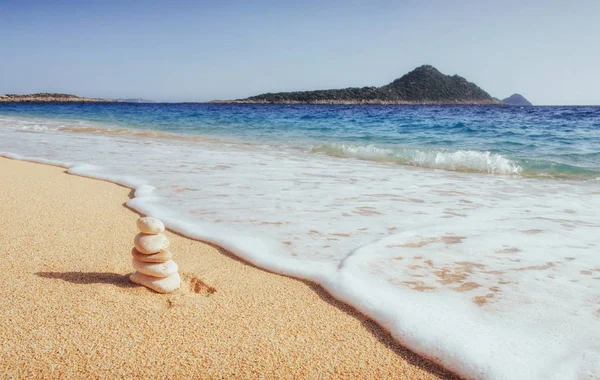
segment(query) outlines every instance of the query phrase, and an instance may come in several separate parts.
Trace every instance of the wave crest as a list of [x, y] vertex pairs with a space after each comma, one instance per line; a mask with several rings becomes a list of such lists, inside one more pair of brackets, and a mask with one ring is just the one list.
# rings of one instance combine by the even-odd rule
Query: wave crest
[[437, 169], [467, 172], [483, 172], [493, 174], [517, 175], [522, 173], [523, 168], [513, 161], [499, 154], [492, 153], [487, 151], [461, 150], [452, 151], [448, 150], [404, 147], [387, 148], [374, 145], [365, 145], [330, 143], [311, 147], [311, 151], [315, 153], [321, 153], [336, 157], [347, 157], [380, 162], [386, 162]]

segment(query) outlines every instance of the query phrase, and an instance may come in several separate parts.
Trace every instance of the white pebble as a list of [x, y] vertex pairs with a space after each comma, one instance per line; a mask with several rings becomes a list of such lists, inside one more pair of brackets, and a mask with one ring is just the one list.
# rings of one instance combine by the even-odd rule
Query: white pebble
[[162, 263], [149, 263], [140, 261], [135, 258], [132, 258], [132, 263], [134, 268], [139, 272], [148, 276], [156, 277], [161, 278], [167, 277], [178, 272], [178, 265], [172, 260], [167, 261]]
[[134, 283], [141, 285], [160, 293], [168, 293], [172, 292], [176, 290], [180, 287], [181, 279], [178, 273], [176, 273], [168, 277], [163, 278], [159, 278], [148, 276], [138, 272], [134, 272], [134, 273], [130, 275], [130, 280]]
[[138, 219], [136, 223], [139, 230], [142, 233], [155, 235], [164, 232], [165, 228], [163, 222], [156, 218], [150, 217], [143, 217]]
[[152, 235], [141, 233], [136, 235], [134, 241], [134, 245], [138, 252], [145, 254], [154, 254], [159, 252], [169, 247], [169, 241], [167, 237], [162, 234]]

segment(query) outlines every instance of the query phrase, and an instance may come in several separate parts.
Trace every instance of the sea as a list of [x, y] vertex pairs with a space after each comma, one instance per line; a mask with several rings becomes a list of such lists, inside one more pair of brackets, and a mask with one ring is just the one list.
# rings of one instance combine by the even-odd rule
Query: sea
[[399, 343], [468, 379], [600, 379], [600, 107], [415, 106], [277, 105], [81, 103], [0, 103], [0, 153], [5, 157], [64, 166], [70, 173], [114, 182], [136, 190], [128, 206], [144, 214], [160, 218], [171, 229], [189, 237], [221, 246], [243, 259], [266, 270], [318, 283], [335, 298], [351, 305], [389, 331]]

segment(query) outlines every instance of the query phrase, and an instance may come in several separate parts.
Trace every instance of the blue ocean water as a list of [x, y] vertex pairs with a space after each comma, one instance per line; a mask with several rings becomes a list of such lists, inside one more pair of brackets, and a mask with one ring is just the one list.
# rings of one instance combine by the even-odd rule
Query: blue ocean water
[[112, 181], [136, 190], [127, 205], [143, 214], [160, 218], [168, 228], [189, 237], [218, 245], [261, 268], [320, 284], [328, 292], [376, 321], [407, 347], [466, 378], [497, 379], [567, 379], [600, 378], [600, 255], [600, 107], [525, 107], [304, 106], [197, 104], [14, 104], [0, 103], [0, 156], [65, 166], [69, 173]]
[[74, 103], [0, 103], [0, 115], [96, 122], [106, 127], [212, 137], [231, 140], [270, 144], [285, 144], [309, 148], [316, 153], [452, 170], [555, 177], [596, 178], [600, 175], [600, 107], [510, 107], [488, 106], [341, 106], [189, 104]]

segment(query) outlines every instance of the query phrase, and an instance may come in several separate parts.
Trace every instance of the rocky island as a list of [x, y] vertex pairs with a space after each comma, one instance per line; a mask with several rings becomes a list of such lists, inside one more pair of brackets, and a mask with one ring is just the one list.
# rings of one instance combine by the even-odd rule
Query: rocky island
[[22, 95], [12, 94], [0, 95], [0, 102], [111, 102], [111, 100], [92, 98], [81, 97], [69, 94], [53, 93], [38, 93], [34, 94], [30, 94]]
[[509, 97], [502, 100], [502, 101], [505, 105], [516, 106], [532, 106], [532, 103], [527, 100], [526, 98], [521, 95], [517, 93], [515, 93]]
[[493, 98], [485, 91], [473, 83], [458, 75], [444, 75], [431, 65], [423, 65], [388, 84], [381, 87], [369, 87], [308, 91], [268, 93], [247, 98], [228, 101], [214, 101], [218, 103], [283, 104], [389, 104], [442, 105], [480, 105], [503, 104]]
[[114, 102], [127, 103], [156, 103], [155, 101], [142, 98], [120, 98], [118, 99], [113, 99]]

